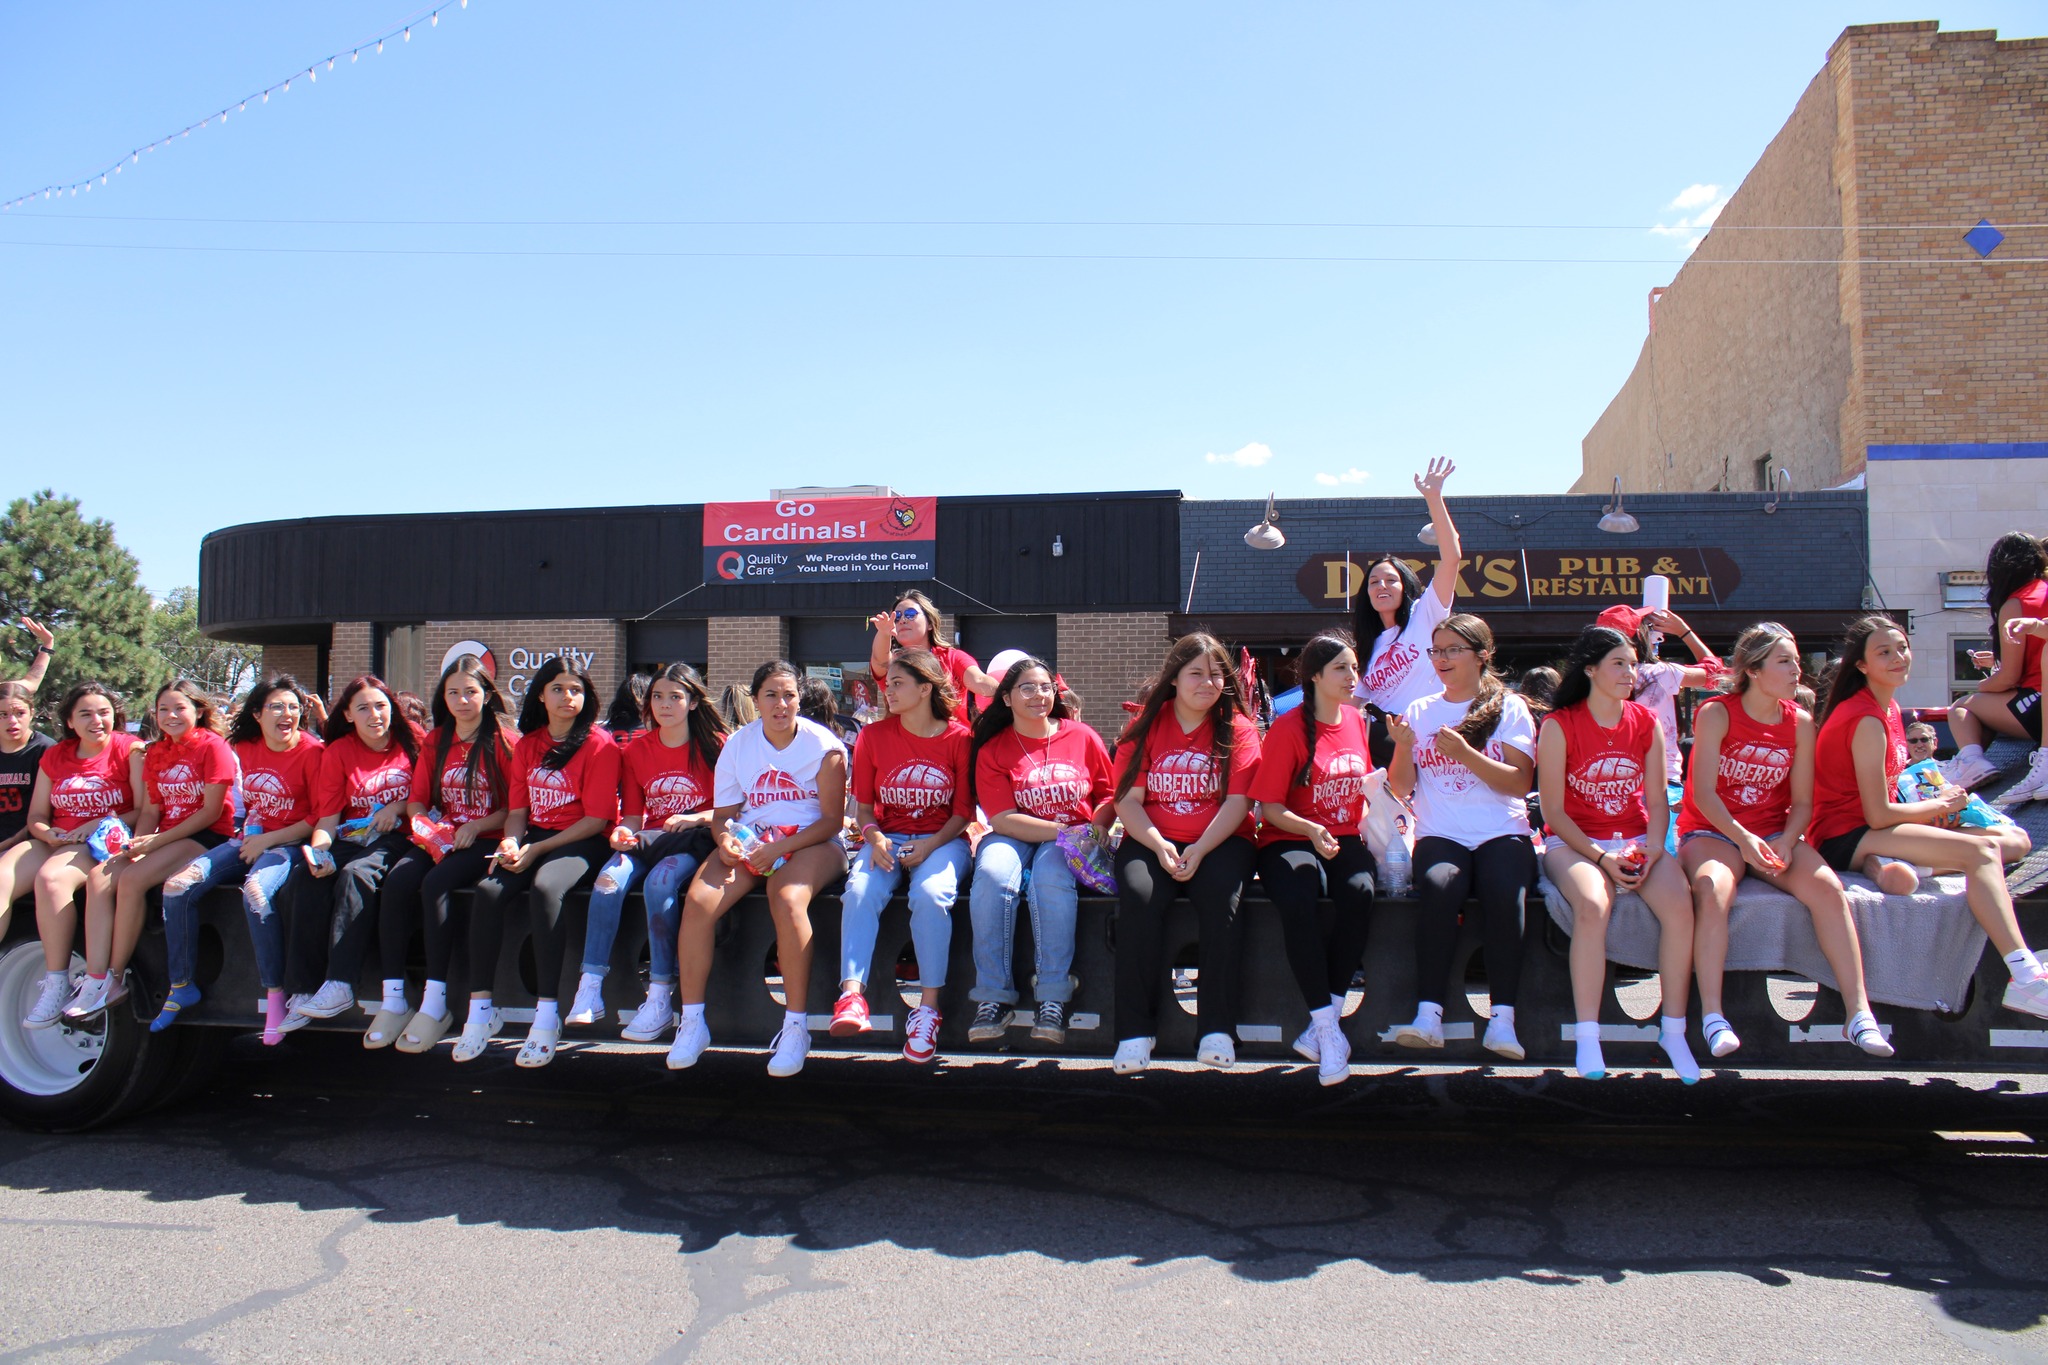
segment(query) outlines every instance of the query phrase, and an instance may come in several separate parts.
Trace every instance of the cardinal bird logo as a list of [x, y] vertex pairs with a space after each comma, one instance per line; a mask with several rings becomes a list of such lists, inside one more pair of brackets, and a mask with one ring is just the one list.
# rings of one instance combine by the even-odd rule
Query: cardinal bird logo
[[895, 529], [902, 533], [908, 533], [916, 529], [918, 520], [916, 507], [900, 497], [893, 500], [888, 509], [889, 520]]

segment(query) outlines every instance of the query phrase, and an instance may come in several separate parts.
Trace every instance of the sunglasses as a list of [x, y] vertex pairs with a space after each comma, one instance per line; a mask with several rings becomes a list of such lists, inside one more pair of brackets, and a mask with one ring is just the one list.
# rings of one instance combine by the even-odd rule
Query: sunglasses
[[894, 619], [898, 621], [913, 620], [918, 618], [921, 614], [920, 610], [914, 606], [900, 609], [894, 612]]

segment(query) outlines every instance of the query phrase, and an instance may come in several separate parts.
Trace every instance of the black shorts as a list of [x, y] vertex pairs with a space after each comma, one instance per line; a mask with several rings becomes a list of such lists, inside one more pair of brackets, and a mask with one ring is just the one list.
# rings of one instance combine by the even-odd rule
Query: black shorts
[[1849, 872], [1859, 846], [1864, 837], [1871, 832], [1867, 825], [1857, 827], [1838, 835], [1822, 840], [1818, 846], [1818, 850], [1828, 866], [1838, 872]]
[[2038, 747], [2043, 741], [2043, 728], [2041, 694], [2039, 690], [2023, 689], [2015, 693], [2008, 705], [2009, 712]]
[[213, 830], [207, 829], [185, 837], [191, 841], [197, 843], [206, 851], [210, 851], [229, 841], [231, 836], [221, 834]]

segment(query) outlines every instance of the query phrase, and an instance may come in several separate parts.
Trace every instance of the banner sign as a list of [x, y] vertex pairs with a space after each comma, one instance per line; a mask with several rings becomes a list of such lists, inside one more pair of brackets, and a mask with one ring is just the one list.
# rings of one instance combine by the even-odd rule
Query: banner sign
[[898, 498], [861, 497], [706, 503], [703, 515], [703, 572], [706, 583], [719, 584], [925, 579], [935, 576], [936, 497]]
[[[1741, 583], [1741, 572], [1721, 548], [1637, 549], [1624, 554], [1595, 551], [1541, 549], [1478, 552], [1464, 556], [1459, 563], [1456, 597], [1461, 607], [1477, 611], [1588, 606], [1596, 609], [1619, 602], [1638, 603], [1643, 597], [1642, 577], [1659, 573], [1670, 579], [1670, 601], [1674, 607], [1715, 607]], [[1379, 557], [1376, 551], [1312, 555], [1296, 574], [1296, 587], [1311, 604], [1323, 608], [1353, 606], [1364, 591], [1366, 564]], [[1435, 559], [1401, 555], [1402, 560], [1426, 581]]]

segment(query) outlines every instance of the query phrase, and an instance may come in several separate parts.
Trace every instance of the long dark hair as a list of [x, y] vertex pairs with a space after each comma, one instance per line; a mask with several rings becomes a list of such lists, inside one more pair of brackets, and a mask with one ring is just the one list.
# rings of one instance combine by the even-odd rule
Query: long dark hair
[[463, 771], [464, 801], [475, 807], [480, 784], [489, 795], [492, 809], [503, 803], [507, 794], [503, 733], [506, 725], [505, 701], [477, 655], [466, 653], [453, 658], [435, 685], [431, 705], [434, 749], [429, 770], [428, 806], [439, 809], [442, 797], [441, 781], [446, 759], [456, 739], [457, 723], [446, 701], [445, 690], [451, 678], [461, 675], [479, 683], [485, 698]]
[[606, 728], [615, 735], [629, 734], [643, 727], [646, 722], [646, 701], [653, 676], [643, 672], [632, 672], [622, 679], [609, 704], [603, 722]]
[[1591, 693], [1591, 679], [1588, 672], [1617, 649], [1634, 648], [1628, 637], [1610, 627], [1594, 625], [1584, 629], [1570, 647], [1564, 659], [1557, 664], [1560, 680], [1552, 697], [1552, 709], [1557, 712], [1585, 701]]
[[68, 690], [59, 702], [56, 711], [58, 724], [66, 739], [75, 741], [79, 738], [71, 726], [73, 714], [79, 703], [89, 696], [100, 696], [107, 699], [113, 711], [113, 733], [125, 732], [127, 721], [123, 699], [103, 683], [88, 680], [77, 683]]
[[1998, 613], [2010, 598], [2033, 582], [2048, 576], [2048, 546], [2027, 533], [2014, 531], [2001, 536], [1992, 544], [1985, 567], [1987, 603], [1995, 631]]
[[[970, 795], [978, 799], [975, 781], [978, 756], [984, 746], [1014, 725], [1015, 715], [1008, 699], [1023, 673], [1034, 668], [1044, 671], [1049, 679], [1057, 678], [1050, 664], [1035, 657], [1028, 656], [1013, 663], [998, 684], [995, 696], [988, 701], [975, 720], [968, 764]], [[1048, 717], [1057, 720], [1070, 718], [1071, 713], [1055, 683], [1054, 700]]]
[[[1481, 656], [1477, 693], [1464, 718], [1453, 728], [1476, 749], [1483, 751], [1502, 718], [1508, 690], [1503, 680], [1493, 668], [1490, 659]], [[1482, 618], [1470, 613], [1453, 613], [1437, 626], [1436, 631], [1450, 631], [1480, 656], [1490, 655], [1495, 649], [1494, 635]]]
[[1174, 684], [1178, 674], [1196, 660], [1206, 657], [1216, 664], [1224, 679], [1223, 691], [1209, 714], [1212, 756], [1219, 792], [1225, 788], [1234, 752], [1234, 720], [1250, 714], [1226, 648], [1213, 636], [1199, 632], [1179, 638], [1168, 650], [1159, 669], [1145, 686], [1143, 702], [1117, 739], [1116, 745], [1130, 744], [1131, 752], [1118, 779], [1114, 797], [1119, 799], [1135, 785], [1143, 763], [1145, 744], [1162, 711], [1171, 705], [1176, 694]]
[[1817, 720], [1823, 721], [1856, 693], [1868, 687], [1868, 677], [1857, 665], [1864, 660], [1870, 638], [1880, 631], [1898, 631], [1903, 637], [1905, 629], [1888, 616], [1872, 614], [1858, 619], [1847, 628], [1837, 657], [1831, 661], [1832, 676], [1829, 680], [1824, 705]]
[[547, 727], [549, 719], [543, 696], [546, 686], [561, 675], [568, 674], [580, 682], [584, 693], [582, 706], [568, 733], [553, 745], [541, 761], [544, 768], [558, 772], [566, 767], [587, 740], [599, 717], [600, 703], [589, 675], [573, 668], [564, 658], [557, 656], [543, 662], [532, 678], [524, 695], [518, 720], [518, 728], [522, 736]]
[[648, 678], [642, 718], [648, 729], [656, 728], [652, 707], [652, 688], [656, 683], [669, 682], [682, 687], [689, 698], [690, 706], [687, 722], [690, 743], [706, 768], [715, 768], [718, 757], [731, 730], [726, 718], [713, 703], [704, 680], [690, 664], [674, 661], [662, 666]]
[[1303, 786], [1311, 784], [1318, 739], [1316, 708], [1315, 678], [1329, 666], [1343, 651], [1356, 649], [1354, 639], [1345, 631], [1328, 631], [1317, 635], [1303, 647], [1297, 661], [1297, 678], [1302, 694], [1301, 711], [1306, 735], [1306, 751], [1303, 764], [1292, 785]]
[[[1423, 593], [1423, 585], [1415, 572], [1406, 562], [1391, 554], [1382, 554], [1365, 566], [1360, 589], [1354, 600], [1354, 635], [1358, 641], [1373, 641], [1385, 629], [1378, 612], [1373, 606], [1364, 585], [1369, 582], [1373, 569], [1383, 564], [1391, 565], [1399, 577], [1402, 587], [1402, 599], [1394, 611], [1396, 632], [1406, 629], [1413, 606]], [[1367, 661], [1360, 659], [1361, 669]], [[1437, 572], [1445, 571], [1440, 564]]]
[[351, 679], [342, 689], [329, 713], [322, 736], [330, 744], [355, 733], [355, 727], [347, 713], [358, 694], [367, 689], [380, 691], [389, 703], [391, 716], [390, 731], [393, 741], [399, 744], [408, 759], [417, 762], [420, 750], [419, 736], [401, 709], [396, 692], [376, 675], [364, 674]]
[[226, 736], [230, 744], [257, 742], [264, 738], [260, 722], [263, 710], [272, 696], [280, 692], [288, 692], [300, 701], [301, 709], [300, 732], [304, 731], [306, 709], [302, 687], [293, 675], [280, 673], [266, 676], [249, 691], [231, 723]]
[[922, 649], [902, 649], [889, 662], [890, 669], [900, 667], [920, 685], [929, 685], [932, 689], [928, 697], [929, 710], [934, 719], [944, 722], [952, 717], [960, 701], [954, 690], [951, 679], [932, 652]]
[[152, 711], [156, 702], [160, 702], [165, 693], [176, 692], [186, 697], [193, 705], [196, 715], [194, 729], [222, 734], [226, 727], [217, 700], [192, 679], [179, 678], [158, 688], [153, 700]]

